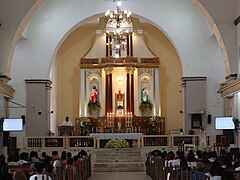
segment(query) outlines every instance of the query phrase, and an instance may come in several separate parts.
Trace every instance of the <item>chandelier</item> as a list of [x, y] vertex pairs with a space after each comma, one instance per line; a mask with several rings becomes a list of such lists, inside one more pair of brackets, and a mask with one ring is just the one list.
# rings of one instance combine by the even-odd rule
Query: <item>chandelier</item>
[[106, 26], [106, 30], [107, 36], [110, 36], [110, 42], [106, 42], [107, 47], [111, 48], [109, 50], [114, 52], [114, 56], [117, 57], [121, 57], [121, 56], [123, 53], [123, 51], [126, 51], [128, 47], [127, 48], [128, 35], [132, 33], [133, 33], [133, 25], [131, 17], [131, 12], [130, 10], [126, 10], [122, 11], [120, 8], [121, 4], [121, 1], [119, 1], [118, 0], [116, 9], [113, 11], [108, 10], [105, 12]]

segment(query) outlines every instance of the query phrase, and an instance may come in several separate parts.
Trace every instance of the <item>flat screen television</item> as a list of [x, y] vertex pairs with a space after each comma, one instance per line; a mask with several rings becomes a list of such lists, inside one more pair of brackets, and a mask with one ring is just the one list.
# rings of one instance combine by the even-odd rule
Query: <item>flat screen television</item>
[[21, 119], [4, 119], [3, 124], [3, 131], [22, 131], [23, 129], [23, 120]]
[[215, 120], [215, 129], [218, 130], [222, 130], [235, 129], [235, 118], [233, 117], [216, 117]]

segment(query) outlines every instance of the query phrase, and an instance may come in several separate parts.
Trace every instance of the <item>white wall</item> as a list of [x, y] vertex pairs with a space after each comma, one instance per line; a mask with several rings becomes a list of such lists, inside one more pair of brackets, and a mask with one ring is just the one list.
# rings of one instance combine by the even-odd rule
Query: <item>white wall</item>
[[[229, 1], [223, 0], [198, 0], [201, 2], [212, 17], [219, 30], [221, 34], [224, 45], [225, 45], [228, 56], [230, 63], [231, 72], [236, 74], [237, 70], [237, 62], [236, 43], [236, 30], [235, 26], [233, 22], [236, 18], [236, 14], [239, 6], [236, 5], [237, 1], [233, 0], [227, 0]], [[238, 2], [239, 4], [239, 0], [238, 0]]]

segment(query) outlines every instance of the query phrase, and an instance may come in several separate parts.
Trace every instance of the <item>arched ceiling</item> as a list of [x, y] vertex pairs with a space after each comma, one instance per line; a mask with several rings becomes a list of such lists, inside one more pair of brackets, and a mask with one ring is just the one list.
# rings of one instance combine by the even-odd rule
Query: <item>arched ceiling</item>
[[[0, 44], [0, 68], [1, 74], [9, 75], [10, 74], [12, 54], [14, 53], [15, 44], [19, 38], [21, 33], [34, 14], [38, 13], [39, 9], [44, 5], [51, 7], [51, 2], [44, 0], [28, 0], [30, 1], [20, 0], [17, 1], [13, 0], [6, 1], [0, 1], [0, 21], [2, 25], [0, 28], [0, 35], [1, 39]], [[224, 13], [224, 17], [220, 16], [221, 12], [217, 10], [226, 7], [226, 4], [224, 0], [200, 0], [212, 16], [213, 20], [217, 22], [222, 19], [225, 23], [231, 21], [234, 13], [235, 14], [236, 8], [234, 8], [238, 2], [232, 0], [227, 2], [227, 7], [232, 8], [226, 13], [228, 14]], [[155, 1], [147, 2], [142, 1], [137, 4], [134, 4], [133, 8], [138, 15], [142, 10], [147, 11], [145, 14], [147, 18], [152, 12], [147, 4], [150, 3], [154, 6]], [[224, 28], [220, 28], [220, 33], [222, 33], [223, 39], [226, 43], [227, 54], [234, 56], [232, 51], [233, 47], [229, 47], [227, 42], [230, 35], [225, 32]], [[100, 9], [107, 9], [110, 2], [103, 1], [93, 2], [81, 0], [80, 3], [91, 5], [91, 3], [97, 3]], [[168, 18], [167, 14], [160, 19], [167, 18], [171, 21], [172, 20], [177, 20], [177, 12], [172, 14], [172, 16], [176, 15], [176, 18]], [[181, 6], [178, 1], [174, 2], [168, 4], [173, 7], [178, 5], [181, 10]], [[165, 13], [164, 7], [161, 7], [156, 4], [157, 7], [159, 7], [159, 11], [164, 11]], [[130, 0], [123, 3], [126, 3], [126, 7], [132, 3]], [[84, 9], [79, 8], [79, 11], [84, 14], [86, 13]], [[60, 0], [56, 3], [60, 4], [65, 2]], [[149, 19], [156, 20], [160, 18], [157, 17]], [[237, 60], [231, 57], [231, 61]], [[64, 11], [67, 7], [66, 5], [62, 11]], [[77, 1], [72, 0], [73, 4]], [[58, 15], [53, 13], [52, 15]], [[53, 12], [55, 12], [53, 8]]]

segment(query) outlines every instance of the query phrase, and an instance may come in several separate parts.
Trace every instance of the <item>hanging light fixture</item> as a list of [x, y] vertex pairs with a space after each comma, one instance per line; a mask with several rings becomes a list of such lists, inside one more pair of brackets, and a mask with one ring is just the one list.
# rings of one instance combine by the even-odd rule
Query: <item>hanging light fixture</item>
[[112, 49], [109, 49], [115, 52], [115, 57], [121, 57], [121, 52], [125, 51], [127, 47], [126, 48], [127, 42], [127, 36], [131, 33], [133, 32], [133, 25], [131, 17], [131, 13], [132, 14], [130, 10], [126, 10], [122, 11], [120, 8], [121, 4], [121, 1], [117, 1], [117, 6], [115, 10], [113, 11], [108, 10], [105, 12], [106, 24], [106, 33], [111, 36], [111, 40], [110, 42], [111, 46], [108, 46]]

